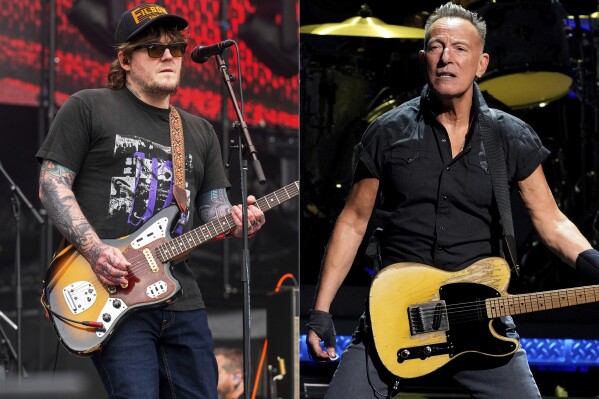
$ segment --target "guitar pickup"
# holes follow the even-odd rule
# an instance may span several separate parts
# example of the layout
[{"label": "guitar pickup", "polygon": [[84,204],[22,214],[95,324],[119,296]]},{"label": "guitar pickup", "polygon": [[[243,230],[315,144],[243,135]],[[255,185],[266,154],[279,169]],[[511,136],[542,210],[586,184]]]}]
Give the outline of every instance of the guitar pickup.
[{"label": "guitar pickup", "polygon": [[152,254],[149,248],[144,248],[142,251],[147,261],[151,271],[155,273],[159,271],[159,269],[157,263]]},{"label": "guitar pickup", "polygon": [[411,335],[416,335],[430,332],[447,331],[449,327],[446,305],[444,300],[443,300],[414,305],[408,307],[408,316]]}]

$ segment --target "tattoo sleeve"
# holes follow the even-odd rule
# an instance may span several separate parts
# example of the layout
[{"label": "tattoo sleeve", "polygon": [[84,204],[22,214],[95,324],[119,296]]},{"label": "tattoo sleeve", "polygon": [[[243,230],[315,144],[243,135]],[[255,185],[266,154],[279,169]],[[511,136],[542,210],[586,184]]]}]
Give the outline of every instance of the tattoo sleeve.
[{"label": "tattoo sleeve", "polygon": [[197,207],[201,222],[205,223],[209,221],[226,215],[231,212],[232,206],[230,203],[226,194],[226,189],[222,188],[220,189],[216,189],[200,195],[196,200]]},{"label": "tattoo sleeve", "polygon": [[72,187],[75,177],[75,173],[67,168],[48,159],[44,159],[41,168],[39,185],[39,196],[42,203],[56,227],[88,260],[96,259],[102,251],[98,245],[101,241],[83,214],[73,192]]}]

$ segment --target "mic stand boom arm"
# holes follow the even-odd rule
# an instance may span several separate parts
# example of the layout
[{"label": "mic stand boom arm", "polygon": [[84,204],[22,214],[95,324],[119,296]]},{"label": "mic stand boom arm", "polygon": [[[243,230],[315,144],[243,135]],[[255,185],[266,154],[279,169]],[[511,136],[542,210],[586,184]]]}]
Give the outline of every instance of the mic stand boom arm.
[{"label": "mic stand boom arm", "polygon": [[257,178],[260,184],[264,184],[266,180],[259,160],[257,156],[257,152],[252,142],[249,131],[239,107],[231,83],[231,77],[228,72],[226,64],[224,60],[220,54],[216,54],[216,60],[218,67],[221,72],[233,106],[241,129],[243,138],[245,142],[245,149],[251,158]]}]

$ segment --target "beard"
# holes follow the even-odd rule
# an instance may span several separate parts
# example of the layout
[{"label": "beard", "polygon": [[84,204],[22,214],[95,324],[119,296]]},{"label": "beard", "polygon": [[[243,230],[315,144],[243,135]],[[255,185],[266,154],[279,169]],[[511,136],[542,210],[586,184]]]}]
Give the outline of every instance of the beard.
[{"label": "beard", "polygon": [[136,74],[129,74],[128,78],[132,81],[139,90],[144,93],[151,96],[166,96],[171,95],[176,93],[180,83],[181,76],[179,76],[177,80],[173,82],[157,82],[152,80],[144,79],[143,77]]},{"label": "beard", "polygon": [[179,86],[179,81],[172,83],[168,83],[148,82],[144,80],[140,79],[132,79],[136,83],[140,90],[149,95],[154,96],[163,96],[175,94]]}]

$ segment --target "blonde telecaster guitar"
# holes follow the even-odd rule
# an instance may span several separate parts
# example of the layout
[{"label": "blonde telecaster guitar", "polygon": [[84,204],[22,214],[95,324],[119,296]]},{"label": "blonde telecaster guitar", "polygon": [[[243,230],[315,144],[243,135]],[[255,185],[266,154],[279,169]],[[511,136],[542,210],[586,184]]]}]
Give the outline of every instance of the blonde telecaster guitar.
[{"label": "blonde telecaster guitar", "polygon": [[526,294],[510,295],[506,292],[510,277],[510,269],[503,258],[485,258],[460,271],[450,272],[417,263],[398,263],[384,268],[374,279],[370,289],[369,307],[375,347],[385,367],[392,373],[403,378],[420,377],[436,370],[462,354],[472,352],[496,357],[512,355],[518,348],[519,341],[505,336],[505,328],[499,317],[579,305],[599,301],[599,285],[580,287]]},{"label": "blonde telecaster guitar", "polygon": [[[119,248],[132,265],[129,269],[127,286],[107,286],[99,282],[85,258],[71,244],[56,256],[47,270],[42,301],[48,312],[58,337],[67,349],[78,355],[89,355],[101,348],[123,319],[134,310],[163,304],[173,300],[181,288],[171,271],[172,262],[182,258],[198,246],[230,230],[235,224],[231,215],[219,218],[172,239],[170,235],[172,222],[178,214],[178,207],[172,206],[157,213],[132,235],[118,239],[103,240],[106,244]],[[256,201],[255,205],[264,212],[298,195],[300,184],[296,181]]]}]

